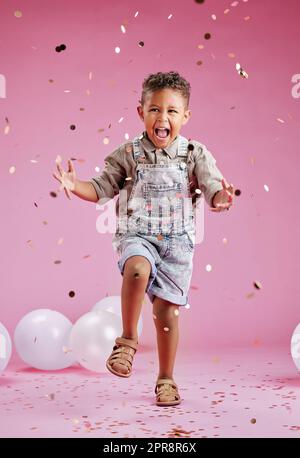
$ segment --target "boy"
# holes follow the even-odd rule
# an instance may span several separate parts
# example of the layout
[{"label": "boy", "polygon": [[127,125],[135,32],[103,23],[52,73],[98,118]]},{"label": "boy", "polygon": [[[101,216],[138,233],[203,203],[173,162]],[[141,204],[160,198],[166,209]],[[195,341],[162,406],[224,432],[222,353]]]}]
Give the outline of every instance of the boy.
[{"label": "boy", "polygon": [[70,192],[83,199],[94,202],[104,197],[112,198],[120,192],[125,193],[125,205],[119,206],[120,196],[116,206],[118,218],[117,230],[112,243],[120,256],[118,264],[123,280],[121,293],[123,330],[122,336],[116,338],[115,344],[106,364],[109,371],[118,376],[127,377],[131,376],[133,359],[138,347],[137,325],[145,292],[146,291],[153,305],[153,316],[156,328],[159,362],[159,371],[155,388],[157,406],[178,405],[181,401],[173,371],[178,341],[178,324],[179,306],[186,305],[192,271],[195,236],[194,212],[197,198],[202,192],[212,211],[228,210],[233,203],[234,187],[229,186],[216,166],[214,158],[204,145],[196,141],[189,141],[180,135],[181,127],[187,123],[191,115],[189,108],[190,84],[176,72],[172,72],[151,74],[144,80],[141,100],[137,111],[146,128],[141,135],[123,144],[105,158],[105,167],[101,175],[88,181],[78,181],[70,159],[68,172],[64,172],[61,166],[57,165],[60,175],[53,174],[62,184],[68,197]]}]

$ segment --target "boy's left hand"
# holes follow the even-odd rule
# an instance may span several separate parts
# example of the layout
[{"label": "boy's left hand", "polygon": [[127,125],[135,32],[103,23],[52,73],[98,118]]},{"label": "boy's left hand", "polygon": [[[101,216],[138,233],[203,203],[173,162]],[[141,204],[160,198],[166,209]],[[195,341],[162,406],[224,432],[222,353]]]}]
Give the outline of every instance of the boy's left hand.
[{"label": "boy's left hand", "polygon": [[222,183],[223,189],[218,192],[215,196],[213,200],[213,204],[217,207],[210,207],[210,210],[215,212],[219,212],[225,210],[225,209],[229,210],[230,206],[234,205],[233,204],[234,189],[233,184],[229,185],[225,179],[222,179]]}]

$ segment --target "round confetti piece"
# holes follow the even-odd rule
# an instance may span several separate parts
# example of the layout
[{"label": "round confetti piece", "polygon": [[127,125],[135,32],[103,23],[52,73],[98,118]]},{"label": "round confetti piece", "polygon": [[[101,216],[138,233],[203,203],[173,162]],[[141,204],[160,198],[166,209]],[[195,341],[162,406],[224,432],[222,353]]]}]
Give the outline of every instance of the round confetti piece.
[{"label": "round confetti piece", "polygon": [[209,33],[205,33],[204,36],[204,38],[208,40],[209,39],[211,38],[211,34]]},{"label": "round confetti piece", "polygon": [[70,129],[73,130],[77,129],[76,128],[76,126],[74,125],[70,125]]},{"label": "round confetti piece", "polygon": [[118,53],[116,54],[120,53],[120,48],[119,47],[115,47],[115,53]]},{"label": "round confetti piece", "polygon": [[9,169],[9,173],[11,174],[15,173],[16,169],[15,166],[11,166]]},{"label": "round confetti piece", "polygon": [[143,47],[144,46],[144,42],[142,41],[140,41],[139,44],[140,47]]},{"label": "round confetti piece", "polygon": [[50,194],[50,196],[55,198],[56,196],[57,198],[57,194],[55,192],[51,191]]},{"label": "round confetti piece", "polygon": [[167,332],[170,330],[168,327],[164,327],[163,330]]},{"label": "round confetti piece", "polygon": [[178,316],[179,314],[179,310],[177,309],[174,310],[174,315]]},{"label": "round confetti piece", "polygon": [[238,196],[241,194],[241,191],[238,189],[236,189],[234,193],[237,197]]},{"label": "round confetti piece", "polygon": [[75,296],[75,292],[73,291],[69,291],[69,295],[70,297],[74,297]]},{"label": "round confetti piece", "polygon": [[252,424],[255,424],[256,423],[256,419],[254,418],[252,418],[251,421]]},{"label": "round confetti piece", "polygon": [[14,13],[14,16],[17,18],[21,18],[22,16],[22,12],[18,10],[17,9]]}]

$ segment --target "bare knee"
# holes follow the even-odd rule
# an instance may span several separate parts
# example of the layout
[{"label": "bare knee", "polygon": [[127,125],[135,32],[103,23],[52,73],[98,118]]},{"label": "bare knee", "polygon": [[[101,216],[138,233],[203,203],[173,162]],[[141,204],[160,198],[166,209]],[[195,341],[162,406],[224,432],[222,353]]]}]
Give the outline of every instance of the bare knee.
[{"label": "bare knee", "polygon": [[166,327],[170,329],[178,324],[179,306],[168,301],[162,300],[155,300],[153,304],[153,317],[155,324],[161,326]]},{"label": "bare knee", "polygon": [[125,262],[125,266],[124,271],[128,276],[136,280],[142,279],[146,280],[147,279],[148,280],[151,270],[151,266],[150,263],[145,257],[141,256],[132,256]]}]

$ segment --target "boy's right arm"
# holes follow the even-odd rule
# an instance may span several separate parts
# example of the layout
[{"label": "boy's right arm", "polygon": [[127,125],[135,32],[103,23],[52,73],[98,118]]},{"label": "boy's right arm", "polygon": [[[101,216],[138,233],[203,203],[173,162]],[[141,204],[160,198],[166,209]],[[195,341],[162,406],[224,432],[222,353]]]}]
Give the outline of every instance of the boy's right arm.
[{"label": "boy's right arm", "polygon": [[82,199],[96,203],[101,199],[106,198],[111,199],[118,194],[124,183],[127,174],[124,165],[124,148],[120,147],[104,158],[104,167],[101,174],[88,181],[83,181],[76,178],[75,185],[75,189],[71,192]]},{"label": "boy's right arm", "polygon": [[80,179],[76,179],[75,184],[75,189],[71,191],[73,194],[82,199],[96,203],[99,201],[98,197],[95,189],[91,182],[79,180]]}]

